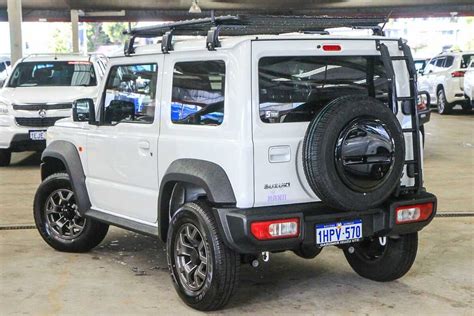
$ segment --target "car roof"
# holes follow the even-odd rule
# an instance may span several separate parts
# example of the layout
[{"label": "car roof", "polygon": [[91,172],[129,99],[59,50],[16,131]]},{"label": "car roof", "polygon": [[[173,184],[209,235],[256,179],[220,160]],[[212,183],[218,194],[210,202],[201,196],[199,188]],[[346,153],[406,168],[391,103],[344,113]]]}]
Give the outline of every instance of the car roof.
[{"label": "car roof", "polygon": [[20,62],[46,62],[51,61],[49,62],[56,61],[89,61],[93,62],[96,58],[106,58],[105,55],[95,54],[86,55],[82,54],[34,54],[24,57]]},{"label": "car roof", "polygon": [[[220,44],[219,50],[226,49],[230,49],[238,45],[247,41],[260,40],[305,40],[312,39],[316,40],[321,39],[335,39],[343,41],[346,40],[380,40],[384,41],[393,40],[400,40],[397,38],[390,38],[383,36],[356,36],[317,34],[287,33],[289,34],[273,35],[256,35],[234,36],[223,36],[219,38]],[[206,36],[175,36],[173,39],[173,51],[186,51],[207,50],[206,45]],[[161,40],[159,40],[154,44],[135,46],[134,55],[155,54],[161,54]],[[109,57],[124,57],[125,55],[123,51],[119,51]]]}]

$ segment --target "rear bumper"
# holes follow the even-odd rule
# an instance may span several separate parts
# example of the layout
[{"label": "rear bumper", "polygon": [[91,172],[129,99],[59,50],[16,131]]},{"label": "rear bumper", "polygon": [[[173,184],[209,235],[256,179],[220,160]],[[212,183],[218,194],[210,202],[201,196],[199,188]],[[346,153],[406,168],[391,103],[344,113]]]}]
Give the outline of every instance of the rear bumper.
[{"label": "rear bumper", "polygon": [[[316,203],[244,209],[230,208],[215,208],[220,225],[221,234],[227,246],[239,253],[255,254],[264,251],[272,251],[295,250],[303,246],[316,246],[315,225],[358,219],[362,219],[362,231],[363,237],[376,236],[385,236],[405,234],[418,231],[430,223],[436,213],[437,201],[435,196],[430,193],[424,192],[415,196],[406,196],[402,198],[392,199],[381,207],[365,211],[341,211],[330,208],[321,203]],[[300,236],[292,238],[261,241],[254,238],[250,231],[250,223],[257,221],[281,219],[287,218],[300,218]],[[426,221],[413,223],[401,224],[395,224],[395,209],[399,206],[425,203],[432,202],[434,206],[433,213]]]}]

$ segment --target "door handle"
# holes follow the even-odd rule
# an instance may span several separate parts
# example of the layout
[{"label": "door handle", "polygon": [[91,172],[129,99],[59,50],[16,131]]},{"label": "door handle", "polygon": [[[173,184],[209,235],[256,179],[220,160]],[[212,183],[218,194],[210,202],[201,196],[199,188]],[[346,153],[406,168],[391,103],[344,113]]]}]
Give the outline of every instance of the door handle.
[{"label": "door handle", "polygon": [[149,150],[150,148],[150,143],[147,141],[140,141],[138,144],[138,146],[140,149]]}]

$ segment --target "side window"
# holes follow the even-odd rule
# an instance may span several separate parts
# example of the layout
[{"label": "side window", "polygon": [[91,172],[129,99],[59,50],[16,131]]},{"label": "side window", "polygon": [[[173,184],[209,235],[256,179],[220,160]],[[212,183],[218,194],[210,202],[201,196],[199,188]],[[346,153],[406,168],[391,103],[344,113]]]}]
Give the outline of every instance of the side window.
[{"label": "side window", "polygon": [[438,68],[442,68],[444,65],[446,58],[442,57],[444,58],[438,58],[437,62],[436,63],[436,67]]},{"label": "side window", "polygon": [[435,59],[432,59],[429,63],[424,69],[423,74],[425,74],[425,75],[433,71],[435,65],[438,59],[437,58],[433,58]]},{"label": "side window", "polygon": [[224,116],[225,82],[225,61],[197,61],[195,62],[179,62],[175,64],[173,75],[172,97],[171,104],[171,119],[173,123],[179,124],[202,125],[221,125]]},{"label": "side window", "polygon": [[448,68],[452,66],[453,65],[454,57],[452,56],[447,56],[446,59],[446,61],[444,65],[444,68]]},{"label": "side window", "polygon": [[2,62],[0,62],[0,72],[3,72],[6,68],[5,64]]},{"label": "side window", "polygon": [[120,122],[152,123],[154,119],[155,109],[155,101],[157,81],[157,64],[135,64],[131,65],[125,65],[115,66],[111,68],[106,84],[105,90],[105,94],[102,111],[102,122],[108,124],[116,124]]}]

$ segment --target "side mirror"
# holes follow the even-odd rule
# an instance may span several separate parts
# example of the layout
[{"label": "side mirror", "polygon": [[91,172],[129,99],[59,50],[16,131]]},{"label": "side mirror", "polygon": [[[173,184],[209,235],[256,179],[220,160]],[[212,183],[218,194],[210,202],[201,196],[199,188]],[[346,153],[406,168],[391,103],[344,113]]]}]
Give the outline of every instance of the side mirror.
[{"label": "side mirror", "polygon": [[428,109],[430,108],[431,102],[430,94],[426,91],[418,91],[418,108],[419,110],[427,108]]},{"label": "side mirror", "polygon": [[74,101],[72,107],[72,113],[73,121],[80,122],[88,122],[92,124],[94,124],[96,120],[95,117],[95,111],[94,102],[93,100],[88,98],[83,98],[85,99],[79,99]]}]

